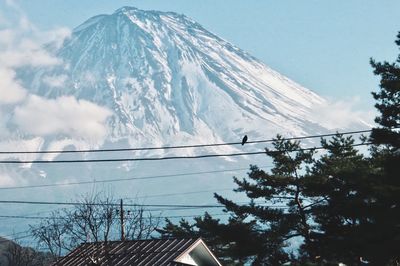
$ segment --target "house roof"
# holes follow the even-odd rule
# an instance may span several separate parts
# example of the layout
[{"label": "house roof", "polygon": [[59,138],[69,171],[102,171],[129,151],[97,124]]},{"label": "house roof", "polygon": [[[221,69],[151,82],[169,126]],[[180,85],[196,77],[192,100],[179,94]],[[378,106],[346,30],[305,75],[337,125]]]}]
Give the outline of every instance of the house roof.
[{"label": "house roof", "polygon": [[200,264],[193,264],[180,258],[186,256],[198,246],[201,246],[202,250],[207,250],[209,259],[216,261],[212,265],[221,265],[205,245],[201,239],[152,239],[150,240],[116,241],[104,242],[84,243],[70,253],[53,264],[55,266],[68,266],[99,265],[103,266],[108,265],[123,266],[127,265],[148,266],[152,265],[165,266],[202,265]]}]

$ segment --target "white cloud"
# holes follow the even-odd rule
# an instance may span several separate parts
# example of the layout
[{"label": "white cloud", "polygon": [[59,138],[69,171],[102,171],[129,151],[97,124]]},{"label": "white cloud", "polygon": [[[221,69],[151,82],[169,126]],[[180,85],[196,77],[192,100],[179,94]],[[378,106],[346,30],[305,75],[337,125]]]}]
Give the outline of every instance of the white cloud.
[{"label": "white cloud", "polygon": [[[92,148],[89,143],[87,141],[83,140],[77,140],[68,138],[64,138],[66,139],[56,140],[51,142],[47,147],[48,150],[63,150],[69,146],[74,147],[78,150],[90,149]],[[42,159],[45,160],[53,160],[60,154],[54,153],[48,153],[42,155]]]},{"label": "white cloud", "polygon": [[50,34],[43,33],[37,30],[23,13],[15,1],[7,1],[8,8],[4,11],[8,16],[1,20],[0,28],[4,28],[0,32],[0,104],[13,104],[21,102],[27,96],[27,91],[16,78],[15,69],[24,66],[47,66],[61,64],[62,61],[44,50],[42,44],[50,40],[46,40],[42,37],[48,35],[53,41],[57,38],[65,38],[70,33],[64,28],[52,30]]},{"label": "white cloud", "polygon": [[[5,139],[1,139],[0,144],[0,150],[5,151],[33,151],[40,150],[44,143],[44,142],[43,138],[39,137],[35,137],[23,140],[10,136],[9,138]],[[34,160],[38,158],[38,154],[1,154],[0,157],[2,160],[10,158],[22,160]]]},{"label": "white cloud", "polygon": [[71,96],[65,96],[55,99],[47,99],[31,95],[24,105],[18,106],[15,110],[14,119],[13,121],[20,129],[29,134],[42,136],[57,135],[65,135],[70,136],[76,139],[99,140],[105,137],[107,133],[106,120],[112,114],[110,110],[84,100],[78,100]]},{"label": "white cloud", "polygon": [[[0,129],[7,129],[10,124],[22,135],[27,135],[41,137],[61,135],[70,139],[79,140],[101,141],[107,134],[106,120],[111,114],[110,110],[84,100],[78,100],[71,96],[67,96],[54,99],[47,99],[36,95],[30,94],[28,88],[24,88],[21,82],[17,79],[16,72],[17,68],[26,66],[31,67],[38,67],[59,65],[63,64],[62,60],[54,56],[42,47],[44,43],[52,43],[57,48],[72,34],[70,29],[63,27],[42,32],[33,25],[15,1],[7,1],[9,11],[3,11],[8,16],[1,20],[0,29],[0,116]],[[44,76],[43,82],[53,87],[62,87],[67,79],[66,75]],[[5,117],[4,112],[11,114]]]},{"label": "white cloud", "polygon": [[43,41],[44,42],[52,43],[56,48],[60,48],[63,43],[66,39],[70,38],[72,33],[71,29],[70,29],[66,27],[61,27],[59,28],[53,29],[48,31],[42,32],[38,35]]},{"label": "white cloud", "polygon": [[[10,29],[2,29],[4,30],[0,30],[0,47],[3,46],[7,46],[9,47],[14,42],[15,36],[15,31],[14,31]],[[0,19],[0,24],[2,24],[2,22]],[[1,17],[1,13],[0,15]]]},{"label": "white cloud", "polygon": [[21,86],[19,82],[15,80],[15,75],[16,75],[14,70],[8,68],[4,68],[0,66],[0,104],[13,104],[21,101],[26,97],[27,93],[25,89]]},{"label": "white cloud", "polygon": [[54,76],[47,76],[43,77],[43,82],[48,85],[52,87],[58,87],[56,88],[62,87],[64,86],[67,79],[68,78],[67,75],[56,75]]},{"label": "white cloud", "polygon": [[[11,7],[8,13],[9,15],[15,13],[17,19],[13,18],[20,22],[15,24],[11,23],[6,23],[6,18],[3,18],[1,27],[4,23],[7,27],[4,29],[0,30],[0,104],[13,104],[18,103],[25,99],[27,95],[27,91],[16,78],[15,69],[22,66],[45,66],[61,64],[61,60],[51,55],[42,48],[42,44],[38,41],[37,32],[26,17],[24,16],[19,8],[14,1],[11,1],[6,3]],[[61,33],[57,35],[66,35]],[[64,30],[60,32],[66,32]]]},{"label": "white cloud", "polygon": [[329,129],[346,129],[372,127],[374,124],[375,112],[372,110],[358,110],[356,106],[360,100],[357,97],[349,99],[345,100],[327,100],[324,104],[319,106],[315,106],[314,111],[314,116],[319,124]]},{"label": "white cloud", "polygon": [[0,51],[0,65],[4,67],[14,68],[24,66],[48,66],[60,64],[63,62],[61,60],[51,55],[40,47],[39,45],[32,40],[28,39],[22,39],[18,45],[6,50]]},{"label": "white cloud", "polygon": [[7,125],[8,117],[10,115],[5,115],[8,114],[0,109],[0,139],[4,139],[8,137],[10,133],[8,129],[6,123]]}]

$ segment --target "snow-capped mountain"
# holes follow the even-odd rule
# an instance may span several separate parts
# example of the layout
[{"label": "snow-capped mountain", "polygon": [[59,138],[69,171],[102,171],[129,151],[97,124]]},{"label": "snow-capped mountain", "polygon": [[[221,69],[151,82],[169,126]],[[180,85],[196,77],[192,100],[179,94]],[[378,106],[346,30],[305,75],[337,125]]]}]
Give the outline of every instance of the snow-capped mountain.
[{"label": "snow-capped mountain", "polygon": [[[313,112],[315,106],[324,104],[325,100],[316,94],[275,71],[247,53],[203,28],[202,26],[185,16],[170,12],[145,11],[130,7],[124,7],[109,15],[100,15],[91,18],[73,30],[72,35],[59,47],[48,45],[47,49],[64,61],[62,65],[25,70],[20,72],[20,76],[26,86],[30,88],[32,93],[49,98],[54,98],[64,95],[72,95],[79,99],[84,99],[109,108],[115,113],[109,122],[110,127],[109,138],[114,141],[127,138],[134,147],[144,144],[196,143],[200,142],[207,143],[240,140],[244,134],[250,135],[252,139],[270,137],[278,133],[286,135],[302,135],[324,131],[315,118]],[[62,80],[62,87],[48,81],[52,79]]]},{"label": "snow-capped mountain", "polygon": [[[230,142],[240,142],[246,133],[250,140],[273,138],[277,133],[287,136],[300,136],[344,129],[339,126],[328,127],[317,111],[328,103],[325,99],[285,77],[242,50],[215,35],[185,16],[170,12],[145,11],[129,7],[124,7],[109,15],[94,16],[73,30],[72,35],[63,42],[51,43],[44,48],[53,58],[44,57],[42,51],[18,51],[21,67],[15,68],[14,98],[10,97],[0,107],[0,151],[27,151],[74,149],[135,147]],[[0,165],[0,187],[45,184],[87,182],[81,185],[53,186],[28,190],[2,190],[2,199],[62,201],[88,193],[115,189],[118,198],[150,195],[147,203],[211,204],[212,192],[227,189],[235,187],[231,177],[244,175],[249,164],[256,164],[263,169],[270,168],[269,159],[262,155],[229,160],[225,157],[194,160],[178,160],[102,163]],[[2,154],[1,159],[40,160],[94,158],[136,158],[144,155],[136,152],[76,154]],[[254,145],[214,147],[206,150],[192,149],[159,151],[149,151],[148,157],[165,156],[161,152],[183,155],[194,154],[225,153],[236,149],[262,151],[266,144]],[[198,214],[198,210],[179,212],[169,211],[167,215]],[[2,231],[15,231],[15,223],[3,225]],[[15,215],[16,208],[0,210],[4,215]],[[193,190],[211,191],[207,194],[185,194]],[[166,192],[179,193],[175,196],[156,198]],[[25,55],[35,55],[34,60],[23,63]],[[20,213],[25,214],[33,211],[25,207],[20,207]],[[238,193],[231,193],[232,199],[243,200]],[[8,71],[6,78],[14,79],[14,71]],[[121,182],[101,182],[117,178],[122,178]],[[353,123],[352,128],[366,128],[361,124]],[[91,142],[91,136],[102,140]]]}]

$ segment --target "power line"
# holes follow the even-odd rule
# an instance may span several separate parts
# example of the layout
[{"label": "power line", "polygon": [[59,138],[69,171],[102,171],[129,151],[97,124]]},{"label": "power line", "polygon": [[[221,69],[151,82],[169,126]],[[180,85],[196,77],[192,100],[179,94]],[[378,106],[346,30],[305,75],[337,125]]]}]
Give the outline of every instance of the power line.
[{"label": "power line", "polygon": [[[21,186],[5,187],[0,187],[0,190],[27,189],[32,188],[57,187],[57,186],[80,185],[87,184],[104,183],[117,182],[137,180],[155,179],[164,178],[175,177],[186,176],[199,175],[216,173],[231,172],[246,170],[249,170],[249,168],[239,168],[235,169],[230,169],[220,170],[206,171],[192,172],[186,173],[168,174],[164,175],[144,176],[140,177],[120,178],[100,180],[82,181],[75,182],[55,183],[48,184],[30,185]],[[268,167],[272,167],[270,166],[263,166],[259,168]]]},{"label": "power line", "polygon": [[30,237],[34,236],[31,234],[29,234],[27,235],[22,236],[9,239],[0,240],[0,243],[5,243],[10,241],[14,241]]},{"label": "power line", "polygon": [[[117,207],[120,205],[117,203],[102,203],[68,202],[43,201],[30,201],[8,200],[0,200],[0,204],[18,204],[41,205],[55,205],[76,206],[80,205],[91,206],[108,206]],[[217,208],[222,208],[226,207],[225,205],[217,204],[192,205],[182,204],[124,204],[124,206],[129,207],[141,207],[146,208],[153,207],[164,208],[162,210],[173,210],[174,208],[191,209]],[[287,208],[287,205],[266,205],[266,207],[283,208]],[[155,211],[155,209],[147,209],[147,211]],[[245,203],[249,203],[247,202],[237,202],[240,204]],[[264,202],[258,202],[260,205]]]},{"label": "power line", "polygon": [[104,159],[94,159],[60,160],[48,161],[50,160],[1,160],[0,163],[3,164],[37,164],[66,163],[86,163],[109,162],[115,162],[138,161],[155,161],[166,160],[189,159],[211,158],[216,157],[231,157],[235,156],[256,155],[265,154],[265,151],[260,151],[258,152],[246,152],[240,153],[218,154],[212,154],[189,156],[180,156],[158,157],[152,157],[130,158],[126,158]]},{"label": "power line", "polygon": [[11,241],[19,240],[25,238],[30,237],[33,235],[31,234],[20,236],[19,235],[25,234],[30,232],[30,230],[26,230],[24,231],[23,231],[7,235],[1,237],[5,239],[1,240],[0,239],[0,243],[5,243]]},{"label": "power line", "polygon": [[2,240],[0,240],[0,244],[2,243],[6,243],[11,241],[11,242],[19,240],[26,238],[33,237],[33,235],[31,234],[26,234],[28,235],[24,235],[22,236],[9,238],[8,236],[8,238],[2,237],[6,239]]},{"label": "power line", "polygon": [[16,232],[18,233],[13,233],[8,235],[2,236],[0,237],[6,238],[13,237],[19,235],[24,234],[30,231],[31,230],[24,230],[26,231]]},{"label": "power line", "polygon": [[233,188],[223,188],[225,189],[209,190],[202,190],[194,191],[179,193],[167,193],[163,194],[149,195],[132,198],[124,198],[127,199],[136,199],[147,198],[164,197],[181,195],[185,195],[198,194],[212,192],[233,191]]},{"label": "power line", "polygon": [[[212,192],[216,192],[231,191],[234,189],[232,188],[224,188],[220,189],[200,190],[186,192],[168,193],[160,194],[156,194],[143,196],[131,198],[123,198],[126,199],[135,199],[135,200],[143,198],[149,198],[164,197],[182,195],[198,194]],[[44,216],[32,216],[30,215],[35,215],[47,213],[60,210],[61,209],[53,209],[55,210],[50,210],[38,212],[33,212],[28,214],[22,215],[23,214],[17,215],[0,215],[0,219],[19,218],[25,218],[23,217],[35,219],[47,218],[49,217]],[[184,217],[188,217],[197,216],[195,215],[181,215],[177,216],[163,216],[159,218],[169,218]],[[290,199],[293,197],[276,196],[274,198]],[[187,210],[187,208],[183,208],[183,210]],[[150,211],[156,211],[154,209]],[[239,202],[242,203],[246,203],[244,202]],[[167,209],[162,209],[162,210],[166,210]],[[182,208],[177,208],[180,209]]]},{"label": "power line", "polygon": [[[27,230],[19,232],[3,236],[0,237],[4,238],[4,240],[0,240],[0,243],[31,237],[34,236],[30,233],[31,231],[32,230]],[[39,220],[48,219],[52,219],[55,217],[47,216],[34,216],[14,215],[0,215],[0,218],[13,219],[18,219]],[[161,216],[155,218],[165,219],[186,218],[200,217],[203,215],[174,215],[170,216]],[[228,216],[231,214],[227,213],[209,213],[210,215],[215,216]],[[18,235],[25,234],[29,232],[30,234],[25,235],[21,236]],[[61,217],[59,217],[59,219],[64,219]],[[145,216],[144,219],[146,218]]]},{"label": "power line", "polygon": [[[27,230],[7,235],[1,236],[1,237],[5,239],[0,240],[0,243],[22,239],[26,238],[31,237],[33,236],[30,229]],[[34,216],[14,215],[0,215],[0,218],[13,219],[20,219],[39,220],[48,219],[52,219],[55,217],[47,216]],[[155,218],[165,219],[184,218],[200,217],[203,215],[174,215],[170,216],[161,216]],[[208,213],[212,216],[228,216],[231,214],[227,213]],[[26,235],[20,236],[18,236],[23,234],[27,234]],[[59,219],[63,219],[61,216]],[[147,217],[143,217],[144,219]]]},{"label": "power line", "polygon": [[[228,142],[224,143],[204,144],[185,145],[171,146],[152,147],[130,148],[103,149],[96,149],[74,150],[57,150],[35,151],[0,151],[0,154],[46,154],[57,153],[55,154],[64,153],[86,153],[109,152],[115,152],[134,151],[157,150],[179,149],[192,148],[207,147],[224,146],[241,145],[241,142]],[[367,133],[373,131],[370,129],[366,130],[351,131],[322,134],[296,137],[283,138],[283,140],[297,140],[313,138],[327,137],[334,136],[338,134],[344,135],[355,134]],[[264,143],[272,142],[276,139],[265,139],[263,140],[247,141],[246,144]]]},{"label": "power line", "polygon": [[[0,215],[0,218],[13,219],[27,219],[31,220],[56,219],[63,219],[63,217],[41,216],[36,216],[16,215]],[[28,233],[31,230],[27,230],[19,232],[8,235],[2,236],[4,238],[9,238],[4,240],[0,240],[0,243],[5,242],[7,242],[13,240],[17,240],[30,237],[34,236],[31,234],[29,234],[21,236],[17,236],[19,235]],[[202,217],[204,215],[200,214],[201,215],[197,214],[193,215],[179,215],[163,216],[153,217],[156,218],[165,219],[186,218]],[[214,217],[215,216],[228,216],[232,214],[228,213],[210,213],[208,214]],[[265,207],[280,208],[290,208],[287,206],[273,205],[270,205]],[[143,219],[147,219],[147,217],[143,217]],[[125,204],[128,205],[130,204]]]},{"label": "power line", "polygon": [[[222,188],[224,189],[204,190],[192,191],[180,193],[169,193],[152,195],[136,197],[134,198],[128,197],[130,198],[123,198],[125,199],[136,200],[134,199],[149,198],[161,197],[176,196],[184,195],[197,194],[212,192],[215,192],[232,191],[235,189],[233,188]],[[278,199],[293,199],[293,197],[285,196],[271,196],[271,198]]]},{"label": "power line", "polygon": [[[45,211],[40,211],[30,212],[27,214],[28,213],[18,214],[15,215],[19,216],[29,216],[42,214],[55,212],[63,209],[60,208],[50,209],[49,211],[48,207]],[[0,216],[0,219],[3,219],[7,217],[1,218]],[[64,209],[66,208],[62,208]]]},{"label": "power line", "polygon": [[[225,188],[223,189],[203,190],[194,191],[179,193],[169,193],[163,194],[149,195],[132,198],[123,198],[126,199],[135,199],[148,198],[163,197],[179,195],[200,194],[200,193],[213,192],[232,191],[232,188]],[[28,216],[33,217],[32,220],[36,216],[31,216],[32,215],[42,214],[60,210],[61,209],[55,209],[53,210],[49,210],[36,212],[32,212],[28,214],[22,215],[0,215],[0,219],[26,217]],[[46,218],[42,216],[37,216],[36,217],[40,218],[41,217]]]},{"label": "power line", "polygon": [[[165,219],[182,218],[188,218],[197,217],[201,217],[204,215],[175,215],[173,216],[160,216],[160,218]],[[209,213],[210,216],[228,216],[232,214],[229,213]]]},{"label": "power line", "polygon": [[[24,231],[13,233],[8,235],[0,236],[4,240],[0,240],[0,243],[31,237],[33,236],[30,229]],[[0,215],[0,218],[11,219],[21,219],[36,220],[51,219],[55,218],[56,217],[47,216],[34,216],[14,215]],[[198,217],[203,215],[173,215],[171,216],[164,216],[154,217],[157,218],[164,219],[185,218]],[[226,213],[209,213],[210,215],[215,216],[227,216],[231,214]],[[57,216],[56,219],[64,219],[61,217],[57,218]],[[21,234],[27,234],[27,235],[20,236],[18,235],[23,235]],[[142,218],[146,219],[146,216]]]},{"label": "power line", "polygon": [[[45,216],[40,216],[20,215],[0,215],[0,218],[13,219],[33,219],[31,220],[40,219],[64,219],[63,217]],[[196,217],[200,217],[203,215],[201,214],[194,214],[190,215],[179,215],[165,216],[161,216],[151,217],[154,218],[159,218],[163,219],[168,218],[168,219],[173,218],[185,218]],[[278,209],[286,208],[290,208],[289,206],[285,205],[266,205],[261,203],[263,202],[259,202],[257,203],[261,206],[272,208],[280,208]],[[209,215],[214,216],[218,216],[231,215],[228,213],[209,213]],[[212,206],[219,207],[225,207],[225,205],[214,205]],[[249,203],[247,202],[238,202],[238,204]],[[16,234],[21,234],[26,232],[28,231],[24,231]],[[126,206],[130,206],[130,204],[123,204]],[[147,217],[143,217],[144,220]],[[119,219],[118,217],[114,219]],[[118,205],[117,203],[114,205]],[[80,203],[83,204],[85,203]]]},{"label": "power line", "polygon": [[[43,205],[58,205],[75,206],[79,205],[98,206],[114,206],[116,207],[120,205],[117,203],[93,203],[71,202],[62,202],[40,201],[29,201],[7,200],[0,200],[0,203],[5,204],[20,204]],[[124,204],[124,206],[131,207],[150,207],[173,208],[217,208],[226,207],[223,205],[188,205],[182,204],[184,205],[174,204]]]},{"label": "power line", "polygon": [[[258,151],[254,152],[231,153],[225,154],[211,154],[188,156],[150,157],[132,158],[126,158],[104,159],[85,159],[69,160],[56,160],[52,161],[46,160],[1,160],[0,164],[40,164],[63,163],[85,163],[108,162],[112,162],[135,161],[157,161],[166,160],[189,159],[214,158],[217,157],[231,157],[253,155],[259,155],[267,153],[264,151]],[[313,147],[311,148],[302,148],[288,151],[292,152],[305,151],[327,149],[323,147]],[[360,143],[356,144],[352,144],[351,147],[369,145],[372,143]],[[272,152],[285,152],[283,151],[279,151],[269,151]]]},{"label": "power line", "polygon": [[[43,216],[34,216],[14,215],[0,215],[0,218],[22,219],[34,220],[53,219],[59,219],[61,220],[65,218],[61,217]],[[172,216],[163,216],[153,217],[150,219],[158,218],[162,219],[181,218],[200,217],[203,215],[174,215]],[[209,215],[216,216],[220,216],[229,215],[231,214],[225,213],[213,213]],[[142,219],[148,219],[147,217],[143,217]],[[26,231],[24,232],[20,232],[20,234],[25,233]],[[119,219],[118,217],[114,219]],[[8,236],[3,236],[6,237]]]}]

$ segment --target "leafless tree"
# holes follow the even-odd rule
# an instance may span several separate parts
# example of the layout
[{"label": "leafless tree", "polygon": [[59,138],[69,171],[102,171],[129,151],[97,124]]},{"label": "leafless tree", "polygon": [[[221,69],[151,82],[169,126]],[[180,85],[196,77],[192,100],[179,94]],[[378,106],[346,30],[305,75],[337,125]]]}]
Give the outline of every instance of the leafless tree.
[{"label": "leafless tree", "polygon": [[[84,196],[71,208],[66,208],[56,211],[36,225],[31,225],[31,231],[40,246],[46,249],[53,255],[57,257],[61,256],[64,252],[72,250],[82,243],[116,240],[120,238],[121,223],[120,220],[120,211],[113,197],[104,193],[100,193],[93,196]],[[155,232],[160,222],[160,217],[156,216],[139,205],[130,205],[134,208],[124,210],[124,224],[125,240],[142,239],[146,239],[151,237]]]},{"label": "leafless tree", "polygon": [[53,255],[57,257],[61,256],[64,249],[68,250],[69,245],[65,237],[68,232],[69,223],[69,218],[65,216],[67,213],[65,209],[61,210],[54,211],[47,217],[42,220],[38,225],[30,226],[30,230],[35,239],[37,239],[39,246],[45,247]]},{"label": "leafless tree", "polygon": [[10,241],[7,245],[6,251],[5,249],[4,254],[8,266],[46,266],[51,264],[53,258],[50,254],[39,252],[30,247],[24,247],[17,241]]},{"label": "leafless tree", "polygon": [[147,239],[151,237],[155,230],[159,226],[160,222],[160,215],[154,215],[150,212],[146,212],[141,206],[136,206],[132,209],[125,211],[125,221],[124,225],[126,234],[126,239]]}]

